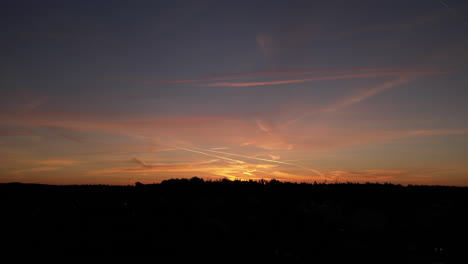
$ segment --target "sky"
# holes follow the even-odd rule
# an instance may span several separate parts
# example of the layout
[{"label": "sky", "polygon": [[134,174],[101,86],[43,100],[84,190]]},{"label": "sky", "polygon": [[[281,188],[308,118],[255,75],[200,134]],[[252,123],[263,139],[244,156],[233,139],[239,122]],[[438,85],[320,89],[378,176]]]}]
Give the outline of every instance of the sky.
[{"label": "sky", "polygon": [[468,186],[468,2],[460,0],[308,1],[285,0],[211,1],[95,1],[42,1],[4,0],[0,9],[0,92],[0,182],[16,182],[54,184],[97,184],[126,185],[136,183],[157,183],[170,178],[190,178],[244,180],[273,179],[292,182],[387,182],[396,184],[445,185]]}]

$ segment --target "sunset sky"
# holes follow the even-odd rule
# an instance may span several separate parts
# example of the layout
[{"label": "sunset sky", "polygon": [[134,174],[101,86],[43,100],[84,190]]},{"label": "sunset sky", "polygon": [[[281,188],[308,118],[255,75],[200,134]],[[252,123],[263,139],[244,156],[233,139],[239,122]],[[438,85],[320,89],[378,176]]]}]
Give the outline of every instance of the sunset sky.
[{"label": "sunset sky", "polygon": [[399,184],[427,184],[468,186],[468,2],[462,0],[314,1],[240,1],[119,1],[35,1],[7,0],[1,2],[0,15],[2,40],[0,44],[0,182],[18,182],[56,184],[114,184],[155,183],[169,178],[240,179],[272,179],[295,182],[389,182]]}]

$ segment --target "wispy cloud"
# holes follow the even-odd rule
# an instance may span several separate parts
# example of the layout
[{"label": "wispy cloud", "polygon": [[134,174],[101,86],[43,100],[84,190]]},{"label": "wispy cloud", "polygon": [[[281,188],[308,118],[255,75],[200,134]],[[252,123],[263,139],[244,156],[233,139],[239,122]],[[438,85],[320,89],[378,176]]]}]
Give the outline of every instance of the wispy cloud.
[{"label": "wispy cloud", "polygon": [[308,82],[326,80],[350,79],[357,78],[381,77],[386,76],[396,76],[419,75],[430,75],[447,73],[447,71],[399,71],[397,72],[377,72],[365,73],[349,74],[339,75],[319,76],[315,77],[298,79],[280,80],[273,81],[251,82],[221,82],[202,84],[195,85],[198,86],[221,87],[239,87],[256,86],[273,85],[286,84]]},{"label": "wispy cloud", "polygon": [[261,32],[257,34],[256,39],[257,46],[260,50],[264,56],[269,57],[273,55],[276,51],[277,47],[276,48],[275,42],[273,38],[270,34],[263,32]]},{"label": "wispy cloud", "polygon": [[[251,156],[213,150],[207,149],[192,147],[188,148],[182,147],[175,147],[178,149],[203,155],[218,158],[216,159],[199,161],[189,163],[167,164],[150,164],[138,158],[134,158],[133,161],[141,166],[138,168],[116,168],[109,170],[100,170],[96,173],[144,172],[169,171],[204,171],[216,175],[232,178],[247,177],[251,180],[260,175],[263,178],[270,173],[272,168],[276,168],[280,165],[286,165],[291,168],[296,169],[300,169],[300,174],[305,175],[309,174],[309,177],[319,176],[323,178],[323,174],[316,170],[307,167],[278,160],[280,156],[276,156],[271,159],[260,158],[257,156]],[[229,158],[233,156],[241,158],[246,160],[255,161],[255,163]],[[226,161],[229,163],[220,163],[220,161]],[[287,175],[295,175],[290,173]],[[216,154],[206,153],[209,152]]]},{"label": "wispy cloud", "polygon": [[36,168],[21,169],[12,171],[13,174],[17,174],[28,173],[38,172],[53,171],[62,169],[62,167],[34,167]]},{"label": "wispy cloud", "polygon": [[24,135],[28,135],[33,133],[33,132],[29,130],[15,129],[17,130],[11,129],[0,129],[0,136],[9,136]]},{"label": "wispy cloud", "polygon": [[[254,145],[261,148],[268,149],[271,145],[278,149],[290,149],[298,147],[301,148],[311,143],[298,143],[298,136],[291,137],[286,133],[283,132],[287,127],[300,121],[303,119],[315,114],[322,113],[326,113],[338,111],[345,108],[358,103],[384,91],[400,85],[406,83],[413,81],[421,76],[415,75],[403,75],[395,79],[381,83],[369,89],[364,90],[326,106],[318,108],[308,109],[304,109],[302,114],[294,118],[285,121],[277,125],[261,120],[256,121],[257,127],[262,131],[266,133],[266,137],[249,141],[244,145]],[[316,147],[324,148],[338,146],[345,142],[349,143],[348,139],[341,142],[340,138],[332,139],[327,139],[329,131],[322,138],[315,131],[313,143]],[[374,134],[370,133],[369,138],[374,138],[381,135],[380,133]]]},{"label": "wispy cloud", "polygon": [[[56,118],[52,115],[38,115],[18,114],[0,118],[0,124],[11,125],[16,125],[28,127],[35,126],[45,126],[70,129],[80,131],[95,131],[111,133],[125,134],[138,134],[134,131],[151,130],[151,129],[164,130],[174,130],[182,128],[199,129],[213,129],[213,124],[218,124],[223,121],[235,119],[231,117],[213,116],[183,116],[167,118],[146,119],[110,120],[71,120],[63,118]],[[67,139],[74,141],[82,141],[81,137],[71,137],[67,135]],[[183,134],[183,129],[179,131]]]},{"label": "wispy cloud", "polygon": [[169,172],[192,173],[194,172],[199,173],[208,173],[214,176],[219,176],[231,179],[237,179],[242,178],[253,179],[260,176],[255,175],[260,172],[262,176],[269,175],[269,172],[277,166],[273,164],[246,164],[248,163],[241,164],[223,163],[217,164],[212,162],[206,163],[182,164],[169,164],[149,165],[145,162],[146,166],[130,167],[118,167],[101,169],[90,172],[90,175],[100,175],[120,173],[126,174],[129,173],[150,173]]},{"label": "wispy cloud", "polygon": [[144,167],[152,167],[152,166],[147,164],[147,163],[142,160],[138,158],[135,158],[132,160]]},{"label": "wispy cloud", "polygon": [[163,167],[186,166],[201,165],[210,164],[219,161],[219,159],[201,160],[193,162],[187,163],[166,164],[149,164],[141,159],[139,158],[133,158],[132,161],[133,161],[145,168],[159,168]]},{"label": "wispy cloud", "polygon": [[205,171],[209,171],[213,169],[212,166],[199,166],[183,165],[177,164],[173,165],[167,164],[168,165],[152,166],[126,167],[118,167],[101,169],[90,172],[90,174],[97,174],[120,173],[130,173],[151,172],[190,172]]},{"label": "wispy cloud", "polygon": [[365,67],[361,68],[355,67],[357,68],[323,68],[301,69],[280,69],[264,70],[248,72],[230,73],[215,75],[201,77],[189,79],[182,79],[170,80],[151,82],[145,82],[145,84],[150,85],[172,84],[183,83],[192,83],[212,81],[223,80],[230,80],[235,79],[256,77],[265,76],[277,76],[298,75],[331,73],[346,72],[359,72],[382,71],[391,71],[402,70],[406,67]]},{"label": "wispy cloud", "polygon": [[354,132],[350,131],[342,132],[330,131],[326,130],[314,132],[314,137],[301,137],[297,135],[288,139],[295,147],[295,149],[302,150],[320,150],[329,149],[347,146],[373,144],[381,142],[387,142],[393,140],[400,140],[410,138],[419,138],[435,136],[452,135],[461,135],[468,134],[468,129],[427,129],[423,130],[393,130],[371,131],[360,131]]},{"label": "wispy cloud", "polygon": [[314,169],[311,169],[304,166],[299,165],[272,159],[265,159],[251,156],[243,155],[232,153],[217,151],[204,149],[196,148],[202,150],[217,153],[226,155],[240,157],[242,158],[256,160],[266,162],[292,166],[301,168],[312,172],[320,176],[322,176],[322,173]]},{"label": "wispy cloud", "polygon": [[286,127],[299,121],[313,114],[327,112],[334,112],[350,106],[365,100],[374,96],[375,95],[392,88],[415,80],[419,77],[418,75],[412,76],[411,75],[407,76],[404,75],[397,78],[377,85],[371,88],[350,96],[346,98],[340,100],[330,105],[317,109],[307,110],[301,115],[293,119],[287,121],[280,125],[280,127]]},{"label": "wispy cloud", "polygon": [[264,120],[256,120],[257,127],[262,131],[269,134],[274,130],[274,125],[271,123]]},{"label": "wispy cloud", "polygon": [[[179,149],[191,152],[214,157],[228,161],[240,164],[245,164],[245,162],[243,161],[233,159],[217,155],[214,155],[203,152],[200,151],[187,148],[179,147],[175,147],[178,149]],[[221,153],[220,152],[212,150],[207,150],[201,149],[201,150],[213,152],[217,153]]]},{"label": "wispy cloud", "polygon": [[361,170],[357,171],[337,170],[327,172],[326,176],[332,181],[345,182],[347,181],[352,182],[380,182],[378,183],[388,182],[410,184],[427,184],[431,182],[433,175],[430,173],[426,173],[418,171],[400,170],[372,169],[374,170]]},{"label": "wispy cloud", "polygon": [[425,129],[421,130],[417,130],[409,131],[406,135],[412,137],[417,136],[427,136],[446,135],[457,135],[468,134],[468,129]]},{"label": "wispy cloud", "polygon": [[79,143],[83,142],[83,137],[70,135],[64,134],[60,134],[61,137],[62,135],[62,137],[71,141]]},{"label": "wispy cloud", "polygon": [[321,109],[322,112],[330,112],[337,111],[348,106],[352,105],[367,99],[381,92],[411,81],[417,79],[414,77],[401,76],[394,80],[388,81],[374,87],[372,89],[366,90],[358,94],[348,98],[333,105],[332,106]]},{"label": "wispy cloud", "polygon": [[83,163],[81,161],[73,160],[40,160],[38,161],[34,161],[35,164],[46,165],[63,165],[61,166],[68,165],[74,165]]}]

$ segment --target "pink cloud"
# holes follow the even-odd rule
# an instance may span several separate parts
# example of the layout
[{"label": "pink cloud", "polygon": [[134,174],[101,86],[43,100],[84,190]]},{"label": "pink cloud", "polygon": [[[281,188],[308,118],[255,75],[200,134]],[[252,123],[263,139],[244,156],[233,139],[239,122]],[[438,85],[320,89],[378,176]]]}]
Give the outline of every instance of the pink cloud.
[{"label": "pink cloud", "polygon": [[253,86],[274,85],[296,83],[308,82],[324,80],[333,80],[344,79],[363,78],[375,77],[392,76],[396,76],[419,75],[426,75],[443,74],[448,72],[446,71],[407,71],[403,72],[399,71],[400,72],[375,72],[367,73],[347,74],[341,75],[319,76],[315,77],[298,79],[280,80],[274,81],[252,82],[239,82],[235,83],[229,82],[220,82],[204,84],[199,84],[195,86],[223,87],[242,87]]},{"label": "pink cloud", "polygon": [[383,142],[391,140],[399,140],[407,138],[415,138],[446,135],[455,135],[468,134],[468,129],[427,129],[425,130],[392,130],[356,132],[348,131],[344,132],[340,132],[328,130],[314,131],[313,134],[297,135],[291,135],[285,138],[289,143],[294,145],[294,149],[301,150],[321,150],[356,145],[366,145],[366,144]]},{"label": "pink cloud", "polygon": [[332,181],[345,182],[347,181],[352,182],[357,182],[361,183],[366,182],[377,182],[381,183],[388,182],[394,183],[413,184],[429,184],[432,180],[432,175],[419,172],[420,171],[395,170],[377,169],[372,170],[366,170],[352,171],[340,170],[330,171],[326,173],[326,177]]},{"label": "pink cloud", "polygon": [[369,67],[367,68],[327,68],[305,69],[281,69],[265,70],[248,72],[232,73],[208,76],[190,79],[167,80],[163,81],[151,82],[145,82],[145,84],[151,84],[156,85],[165,84],[188,83],[204,82],[208,81],[225,80],[244,78],[256,77],[261,76],[271,76],[294,75],[301,75],[310,74],[325,73],[348,72],[357,72],[380,71],[384,71],[401,70],[405,67]]},{"label": "pink cloud", "polygon": [[62,169],[62,167],[34,167],[36,168],[22,169],[12,171],[13,174],[32,173],[36,172],[53,171]]},{"label": "pink cloud", "polygon": [[33,162],[36,164],[47,165],[74,165],[79,164],[82,162],[75,160],[39,160],[41,161],[37,161]]},{"label": "pink cloud", "polygon": [[0,136],[9,136],[24,135],[28,135],[33,133],[33,132],[29,130],[15,129],[17,130],[9,129],[4,129],[0,130]]}]

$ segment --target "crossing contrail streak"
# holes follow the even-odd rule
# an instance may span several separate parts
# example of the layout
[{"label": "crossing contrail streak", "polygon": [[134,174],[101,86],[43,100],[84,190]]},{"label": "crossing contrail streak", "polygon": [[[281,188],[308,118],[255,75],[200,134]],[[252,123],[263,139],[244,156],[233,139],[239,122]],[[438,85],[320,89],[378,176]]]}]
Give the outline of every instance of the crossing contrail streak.
[{"label": "crossing contrail streak", "polygon": [[279,161],[260,158],[242,155],[238,154],[223,152],[219,151],[196,148],[197,149],[221,154],[235,156],[249,159],[253,159],[263,161],[274,163],[282,164],[287,165],[298,167],[304,169],[311,171],[320,176],[323,176],[323,174],[316,170],[312,169],[299,165],[286,162]]},{"label": "crossing contrail streak", "polygon": [[221,159],[230,161],[242,164],[246,163],[245,162],[237,160],[224,157],[210,154],[194,150],[186,148],[179,147],[175,147],[175,148],[187,151],[192,152],[209,156],[214,157]]},{"label": "crossing contrail streak", "polygon": [[448,9],[449,9],[449,6],[442,0],[440,0],[440,3],[445,7]]}]

